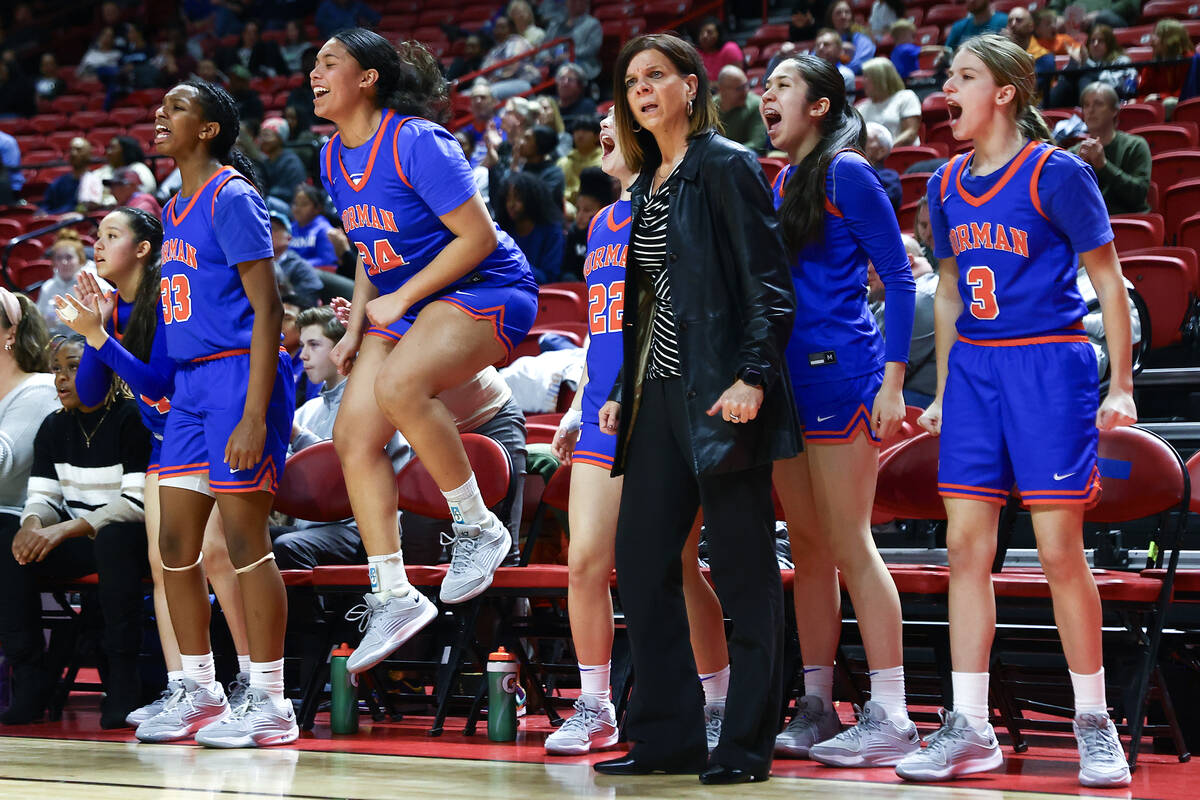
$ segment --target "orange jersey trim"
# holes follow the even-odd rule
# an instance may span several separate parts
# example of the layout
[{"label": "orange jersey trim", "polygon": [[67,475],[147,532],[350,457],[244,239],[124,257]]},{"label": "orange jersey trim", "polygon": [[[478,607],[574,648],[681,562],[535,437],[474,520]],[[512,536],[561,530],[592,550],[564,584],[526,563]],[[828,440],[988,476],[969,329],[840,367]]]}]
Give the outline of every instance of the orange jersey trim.
[{"label": "orange jersey trim", "polygon": [[393,135],[393,142],[392,146],[395,166],[398,176],[405,185],[412,189],[413,187],[403,172],[400,163],[398,152],[398,135],[401,129],[406,123],[415,118],[410,116],[400,120]]},{"label": "orange jersey trim", "polygon": [[963,493],[952,491],[945,491],[939,488],[937,493],[943,498],[965,499],[988,503],[992,503],[998,505],[1003,505],[1007,502],[1006,498],[985,496]]},{"label": "orange jersey trim", "polygon": [[1001,490],[990,487],[986,487],[939,482],[938,487],[939,491],[943,489],[952,490],[956,489],[993,495],[999,497],[1006,498],[1009,493],[1007,490]]},{"label": "orange jersey trim", "polygon": [[961,181],[961,175],[970,157],[964,157],[955,173],[954,178],[957,190],[964,200],[973,206],[978,207],[984,205],[998,194],[1015,174],[1032,153],[1036,146],[1034,142],[1030,141],[1022,149],[996,184],[985,194],[981,197],[976,197],[967,192],[963,187]]},{"label": "orange jersey trim", "polygon": [[[383,139],[383,134],[394,113],[388,109],[383,116],[373,140],[367,163],[362,176],[358,182],[354,181],[347,172],[341,157],[340,149],[338,155],[338,164],[343,176],[353,191],[358,192],[366,185],[371,174],[378,151]],[[331,151],[335,140],[340,141],[340,131],[329,144]]]},{"label": "orange jersey trim", "polygon": [[246,180],[249,183],[248,179],[247,179],[239,173],[233,172],[218,185],[213,194],[210,209],[210,216],[215,214],[215,204],[220,192],[224,187],[226,185],[233,180],[238,179]]},{"label": "orange jersey trim", "polygon": [[1038,184],[1043,166],[1052,153],[1059,148],[1053,147],[1047,147],[1038,159],[1035,165],[1030,181],[1030,194],[1032,201],[1034,207],[1041,216],[1049,221],[1041,206],[1038,188]]},{"label": "orange jersey trim", "polygon": [[613,467],[613,461],[602,461],[587,457],[576,456],[572,455],[572,464],[584,464],[598,467],[608,471]]},{"label": "orange jersey trim", "polygon": [[1081,331],[1077,334],[1067,333],[1028,337],[980,340],[959,336],[958,341],[973,345],[985,347],[1001,347],[1030,345],[1054,343],[1088,343],[1088,339],[1080,322],[1071,328]]},{"label": "orange jersey trim", "polygon": [[632,221],[632,215],[624,221],[618,224],[614,224],[616,204],[614,204],[609,207],[610,211],[606,221],[610,231],[617,232],[629,225]]},{"label": "orange jersey trim", "polygon": [[505,308],[503,305],[492,308],[480,310],[474,309],[456,299],[449,297],[440,297],[438,301],[447,303],[473,318],[479,320],[488,320],[493,324],[493,336],[505,349],[506,354],[510,354],[516,346],[502,333]]},{"label": "orange jersey trim", "polygon": [[208,178],[200,188],[193,194],[183,212],[180,216],[176,217],[175,213],[176,203],[178,195],[173,196],[169,203],[170,206],[169,213],[172,224],[177,225],[181,224],[187,217],[199,196],[203,193],[209,184],[220,175],[230,169],[226,166],[222,166]]}]

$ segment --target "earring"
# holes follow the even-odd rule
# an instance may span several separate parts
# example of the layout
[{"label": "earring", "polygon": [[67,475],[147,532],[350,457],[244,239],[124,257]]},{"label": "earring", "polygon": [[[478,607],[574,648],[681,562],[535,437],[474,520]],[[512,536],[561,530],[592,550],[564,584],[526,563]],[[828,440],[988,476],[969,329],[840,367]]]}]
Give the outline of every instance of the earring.
[{"label": "earring", "polygon": [[693,99],[689,98],[688,102],[687,111],[689,117],[693,114]]},{"label": "earring", "polygon": [[5,350],[7,351],[11,351],[12,349],[12,343],[10,342],[6,342],[5,345]]},{"label": "earring", "polygon": [[632,125],[631,130],[635,133],[642,132],[643,128],[635,122]]}]

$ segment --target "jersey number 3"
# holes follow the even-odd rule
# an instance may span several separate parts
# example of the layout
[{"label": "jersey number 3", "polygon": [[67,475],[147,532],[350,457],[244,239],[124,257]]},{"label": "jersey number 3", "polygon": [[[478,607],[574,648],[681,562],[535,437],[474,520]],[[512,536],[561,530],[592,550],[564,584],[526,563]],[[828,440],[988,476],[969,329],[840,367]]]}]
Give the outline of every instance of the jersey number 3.
[{"label": "jersey number 3", "polygon": [[190,319],[192,311],[190,299],[190,284],[186,274],[178,274],[172,277],[162,277],[160,284],[161,301],[164,323],[169,325],[173,322],[184,322]]},{"label": "jersey number 3", "polygon": [[593,285],[589,290],[588,320],[590,334],[594,335],[620,331],[623,319],[624,295],[624,281],[615,281],[607,287],[602,284]]},{"label": "jersey number 3", "polygon": [[984,266],[975,266],[968,269],[966,277],[967,284],[972,287],[970,311],[975,318],[983,320],[995,320],[998,316],[999,310],[995,293],[996,286],[994,273],[991,268]]}]

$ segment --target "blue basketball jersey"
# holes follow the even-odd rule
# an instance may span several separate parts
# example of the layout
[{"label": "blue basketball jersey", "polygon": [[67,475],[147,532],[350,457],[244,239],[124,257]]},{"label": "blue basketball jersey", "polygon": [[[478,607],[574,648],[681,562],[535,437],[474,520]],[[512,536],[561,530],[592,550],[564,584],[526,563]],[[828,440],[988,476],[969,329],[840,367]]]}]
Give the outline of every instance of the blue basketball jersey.
[{"label": "blue basketball jersey", "polygon": [[[170,400],[164,397],[151,398],[134,390],[138,400],[138,406],[145,427],[152,433],[161,437],[165,426],[166,415],[170,409]],[[120,342],[127,327],[133,308],[133,302],[125,302],[118,294],[112,317],[106,327],[109,333]],[[121,377],[129,384],[131,379],[123,375]]]},{"label": "blue basketball jersey", "polygon": [[[443,127],[419,117],[403,117],[387,109],[372,140],[352,149],[344,146],[338,133],[324,146],[321,154],[322,180],[340,214],[346,234],[357,249],[369,277],[382,295],[395,291],[434,259],[456,236],[438,219],[471,199],[477,192],[474,176],[458,142]],[[472,285],[509,286],[530,274],[528,263],[515,242],[497,227],[497,247],[471,272],[446,287],[446,291]]]},{"label": "blue basketball jersey", "polygon": [[273,257],[270,225],[264,201],[248,180],[229,167],[222,167],[190,199],[175,195],[163,211],[164,237],[161,270],[161,305],[169,355],[179,363],[250,348],[254,313],[243,287],[238,263]]},{"label": "blue basketball jersey", "polygon": [[934,173],[928,184],[928,201],[935,253],[939,258],[956,257],[959,275],[958,286],[964,308],[956,324],[959,336],[977,340],[1017,338],[1052,333],[1079,326],[1087,308],[1076,287],[1077,256],[1112,241],[1113,236],[1094,172],[1079,158],[1050,144],[1030,142],[1004,167],[982,178],[970,175],[973,152],[957,156]]},{"label": "blue basketball jersey", "polygon": [[622,329],[625,289],[625,268],[631,230],[631,201],[620,200],[596,213],[591,223],[587,243],[587,254],[583,271],[588,290],[588,325],[590,338],[587,354],[588,382],[585,387],[582,403],[583,421],[597,422],[599,410],[608,399],[623,359],[622,346]]},{"label": "blue basketball jersey", "polygon": [[[798,307],[786,354],[793,383],[798,386],[850,379],[877,372],[888,361],[907,362],[915,299],[915,286],[894,212],[876,173],[864,157],[855,151],[843,151],[833,158],[827,172],[823,237],[804,246],[791,269]],[[887,292],[887,326],[889,334],[886,345],[867,303],[868,262],[874,263]],[[777,210],[782,205],[786,183],[797,167],[792,166],[778,173],[772,192]]]}]

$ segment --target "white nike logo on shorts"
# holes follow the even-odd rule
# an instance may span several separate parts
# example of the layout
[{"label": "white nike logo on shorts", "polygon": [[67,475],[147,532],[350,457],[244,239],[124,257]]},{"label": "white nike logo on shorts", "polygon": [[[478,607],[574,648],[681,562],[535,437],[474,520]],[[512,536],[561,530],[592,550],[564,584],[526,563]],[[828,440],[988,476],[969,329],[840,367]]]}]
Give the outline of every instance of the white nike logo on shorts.
[{"label": "white nike logo on shorts", "polygon": [[817,422],[820,423],[834,418],[837,415],[830,415],[825,417],[817,416]]},{"label": "white nike logo on shorts", "polygon": [[1061,475],[1056,472],[1053,477],[1055,481],[1059,481],[1073,476],[1077,472],[1073,472]]}]

